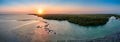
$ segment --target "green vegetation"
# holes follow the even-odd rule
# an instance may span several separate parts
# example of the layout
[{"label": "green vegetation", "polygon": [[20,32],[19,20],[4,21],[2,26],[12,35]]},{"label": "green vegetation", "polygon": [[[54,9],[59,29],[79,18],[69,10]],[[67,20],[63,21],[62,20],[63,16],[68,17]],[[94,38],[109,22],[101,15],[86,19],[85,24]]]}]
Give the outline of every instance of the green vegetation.
[{"label": "green vegetation", "polygon": [[63,21],[61,20],[66,20],[72,23],[78,24],[84,26],[97,26],[106,24],[106,22],[107,22],[109,17],[114,16],[120,17],[118,15],[108,14],[73,14],[75,15],[71,14],[47,14],[42,16],[38,15],[37,16],[43,17],[45,19],[58,20]]}]

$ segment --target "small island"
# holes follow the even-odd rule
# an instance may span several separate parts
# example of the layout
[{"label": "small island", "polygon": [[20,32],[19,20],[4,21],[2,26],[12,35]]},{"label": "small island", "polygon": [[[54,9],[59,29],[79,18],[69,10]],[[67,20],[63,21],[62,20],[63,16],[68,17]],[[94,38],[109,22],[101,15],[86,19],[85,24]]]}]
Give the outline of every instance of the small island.
[{"label": "small island", "polygon": [[106,24],[108,20],[111,16],[114,16],[119,18],[120,16],[120,15],[110,14],[49,14],[43,15],[31,14],[32,15],[38,16],[39,17],[43,17],[45,19],[53,20],[57,20],[61,21],[66,20],[70,22],[71,23],[77,24],[83,26],[98,26]]}]

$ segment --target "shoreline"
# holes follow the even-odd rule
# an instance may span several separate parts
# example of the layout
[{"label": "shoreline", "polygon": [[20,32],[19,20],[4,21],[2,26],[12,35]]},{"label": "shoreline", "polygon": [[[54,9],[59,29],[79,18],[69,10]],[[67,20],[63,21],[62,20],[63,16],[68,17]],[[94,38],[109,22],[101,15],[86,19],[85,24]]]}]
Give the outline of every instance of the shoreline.
[{"label": "shoreline", "polygon": [[[101,38],[97,38],[89,40],[84,40],[87,42],[120,42],[120,31],[117,33],[111,34]],[[39,17],[41,16],[35,15]],[[57,19],[52,19],[55,20]],[[117,19],[118,19],[118,18],[117,17]]]},{"label": "shoreline", "polygon": [[44,19],[57,20],[61,21],[66,20],[70,22],[71,23],[77,24],[83,26],[98,26],[105,25],[111,16],[119,17],[117,16],[119,15],[109,14],[73,14],[75,15],[69,14],[52,14],[40,15],[34,14],[30,14],[28,15],[32,15],[44,18]]}]

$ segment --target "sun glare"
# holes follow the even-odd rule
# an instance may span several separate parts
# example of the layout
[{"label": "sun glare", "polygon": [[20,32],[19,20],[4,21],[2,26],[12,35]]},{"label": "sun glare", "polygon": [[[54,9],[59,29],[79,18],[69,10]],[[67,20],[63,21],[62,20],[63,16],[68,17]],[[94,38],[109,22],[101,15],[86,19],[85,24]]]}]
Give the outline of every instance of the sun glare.
[{"label": "sun glare", "polygon": [[38,9],[37,11],[39,15],[43,14],[44,10],[42,9]]}]

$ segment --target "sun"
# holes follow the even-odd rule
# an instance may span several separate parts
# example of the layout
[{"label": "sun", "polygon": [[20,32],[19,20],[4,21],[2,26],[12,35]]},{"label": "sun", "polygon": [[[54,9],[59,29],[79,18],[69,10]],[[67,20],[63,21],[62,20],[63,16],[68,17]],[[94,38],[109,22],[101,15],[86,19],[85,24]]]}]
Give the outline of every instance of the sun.
[{"label": "sun", "polygon": [[39,15],[43,14],[44,10],[42,9],[38,9],[37,12]]}]

